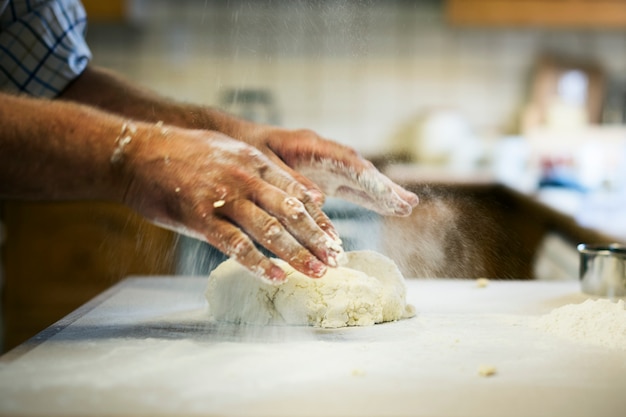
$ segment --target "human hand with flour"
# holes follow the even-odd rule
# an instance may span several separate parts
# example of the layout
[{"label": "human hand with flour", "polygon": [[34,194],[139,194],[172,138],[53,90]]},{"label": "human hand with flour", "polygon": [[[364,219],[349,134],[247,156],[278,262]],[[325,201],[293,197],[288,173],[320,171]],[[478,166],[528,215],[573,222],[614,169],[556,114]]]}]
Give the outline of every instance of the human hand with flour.
[{"label": "human hand with flour", "polygon": [[[324,194],[340,197],[369,208],[383,215],[407,216],[418,202],[418,197],[392,182],[351,148],[323,139],[310,130],[287,130],[238,120],[236,135],[241,136],[239,141],[212,131],[192,131],[208,146],[204,154],[198,144],[189,144],[189,154],[180,154],[182,137],[177,135],[175,144],[171,140],[164,142],[174,148],[167,152],[177,152],[183,174],[179,181],[187,183],[184,191],[182,186],[170,202],[184,212],[175,218],[159,213],[148,214],[158,223],[206,241],[260,275],[277,281],[285,277],[282,271],[256,249],[249,237],[292,265],[295,269],[312,277],[324,276],[326,265],[336,266],[342,251],[337,233],[329,220],[321,210]],[[160,158],[158,146],[152,141],[146,155],[149,165]],[[176,167],[165,166],[155,170],[167,183],[172,181],[169,171],[176,171]],[[190,131],[175,128],[171,133],[182,132],[183,139]],[[244,142],[250,143],[254,148],[247,146]]]},{"label": "human hand with flour", "polygon": [[157,224],[207,242],[260,276],[270,280],[283,280],[286,274],[256,248],[253,241],[257,242],[279,257],[287,261],[297,270],[315,278],[325,274],[327,266],[336,266],[342,251],[337,233],[329,220],[306,188],[255,148],[216,132],[160,126],[136,129],[137,138],[124,150],[126,168],[131,174],[124,202]]},{"label": "human hand with flour", "polygon": [[37,199],[97,199],[123,202],[157,224],[208,242],[258,275],[271,280],[283,280],[286,274],[254,246],[255,241],[286,261],[297,270],[311,277],[322,277],[328,267],[336,266],[342,251],[337,233],[321,209],[325,194],[341,197],[386,215],[408,215],[418,200],[416,196],[393,183],[350,148],[322,138],[310,130],[289,130],[249,122],[209,107],[186,104],[164,98],[130,83],[117,75],[90,66],[61,93],[62,100],[44,100],[2,94],[0,113],[4,115],[0,133],[1,146],[8,151],[0,153],[0,197]]},{"label": "human hand with flour", "polygon": [[[417,196],[396,185],[352,149],[321,138],[309,130],[287,130],[240,121],[238,128],[240,141],[209,130],[189,130],[170,127],[165,128],[172,139],[163,141],[151,141],[140,160],[150,174],[147,178],[136,178],[129,195],[141,195],[147,184],[168,184],[167,189],[147,196],[154,204],[145,204],[145,196],[136,205],[132,199],[126,202],[157,223],[208,242],[255,273],[271,280],[283,280],[285,273],[254,247],[253,239],[304,274],[316,278],[325,274],[327,266],[337,266],[342,252],[337,232],[321,209],[325,194],[344,198],[385,215],[408,215],[418,202]],[[185,143],[190,135],[201,143]],[[249,127],[247,134],[241,135],[243,126]],[[162,194],[168,201],[153,199]],[[177,195],[166,192],[176,187]]]},{"label": "human hand with flour", "polygon": [[323,276],[328,266],[336,266],[342,251],[336,231],[307,188],[254,147],[215,131],[182,128],[163,124],[142,122],[63,100],[54,101],[29,98],[0,93],[0,114],[4,116],[0,134],[0,197],[43,200],[106,200],[124,203],[154,223],[208,242],[258,275],[271,280],[283,280],[286,274],[256,248],[254,240],[290,264],[297,270],[311,277]]},{"label": "human hand with flour", "polygon": [[[276,127],[251,124],[247,129],[247,134],[241,135],[241,139],[257,147],[276,163],[304,184],[312,188],[320,188],[326,195],[342,198],[384,215],[408,216],[420,200],[415,194],[406,190],[393,182],[377,170],[372,163],[362,158],[354,149],[323,138],[313,131],[304,129],[298,130],[281,129]],[[317,201],[323,201],[323,196]]]}]

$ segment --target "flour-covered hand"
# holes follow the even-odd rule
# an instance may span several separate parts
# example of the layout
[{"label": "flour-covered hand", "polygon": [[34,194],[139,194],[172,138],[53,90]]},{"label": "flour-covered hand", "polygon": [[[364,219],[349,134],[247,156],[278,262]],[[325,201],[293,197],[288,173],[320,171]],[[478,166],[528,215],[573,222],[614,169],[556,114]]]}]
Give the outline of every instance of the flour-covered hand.
[{"label": "flour-covered hand", "polygon": [[311,197],[306,188],[255,148],[216,132],[182,129],[156,125],[149,128],[131,129],[135,132],[118,154],[120,166],[129,171],[130,180],[125,202],[155,223],[208,242],[258,275],[271,280],[281,280],[285,278],[284,272],[256,248],[254,240],[308,276],[320,277],[325,273],[327,265],[335,266],[342,250],[331,223]]},{"label": "flour-covered hand", "polygon": [[268,155],[278,164],[280,164],[301,182],[312,188],[311,181],[327,195],[339,197],[375,211],[383,215],[408,216],[420,200],[415,194],[406,190],[393,182],[377,170],[372,163],[364,159],[352,148],[322,138],[311,130],[288,130],[266,127],[259,128],[251,135],[244,139]]}]

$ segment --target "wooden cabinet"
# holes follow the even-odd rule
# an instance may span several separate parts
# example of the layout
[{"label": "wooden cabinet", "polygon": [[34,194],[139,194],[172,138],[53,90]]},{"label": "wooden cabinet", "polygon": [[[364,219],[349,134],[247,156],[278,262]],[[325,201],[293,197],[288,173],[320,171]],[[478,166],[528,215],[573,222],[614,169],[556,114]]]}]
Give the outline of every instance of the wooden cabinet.
[{"label": "wooden cabinet", "polygon": [[126,0],[108,0],[104,1],[100,0],[81,0],[87,13],[89,21],[121,21],[126,19],[128,14],[128,6]]},{"label": "wooden cabinet", "polygon": [[148,223],[126,207],[105,203],[44,203],[6,202],[2,207],[2,217],[6,231],[6,238],[2,249],[4,276],[2,307],[4,331],[4,348],[8,349],[26,340],[71,312],[127,275],[172,274],[174,266],[174,234]]},{"label": "wooden cabinet", "polygon": [[502,26],[570,28],[626,28],[626,0],[446,0],[446,19],[452,26]]}]

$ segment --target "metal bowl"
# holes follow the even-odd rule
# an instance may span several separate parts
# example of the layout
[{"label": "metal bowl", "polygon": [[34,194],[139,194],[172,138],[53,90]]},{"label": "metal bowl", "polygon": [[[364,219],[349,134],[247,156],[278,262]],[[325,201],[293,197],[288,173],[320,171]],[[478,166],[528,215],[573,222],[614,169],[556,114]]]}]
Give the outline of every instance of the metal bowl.
[{"label": "metal bowl", "polygon": [[581,283],[582,291],[588,294],[606,297],[621,297],[626,296],[626,245],[614,243],[605,245],[597,244],[579,244],[577,248],[580,255],[580,265],[579,276]]}]

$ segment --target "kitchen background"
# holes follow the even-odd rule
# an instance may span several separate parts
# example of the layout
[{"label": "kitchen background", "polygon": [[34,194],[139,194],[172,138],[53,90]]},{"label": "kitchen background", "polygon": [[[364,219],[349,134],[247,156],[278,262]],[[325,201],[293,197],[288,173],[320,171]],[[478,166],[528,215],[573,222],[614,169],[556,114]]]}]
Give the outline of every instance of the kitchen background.
[{"label": "kitchen background", "polygon": [[304,1],[127,0],[127,18],[111,25],[92,21],[88,33],[95,63],[120,71],[141,84],[178,99],[217,105],[224,104],[224,95],[233,90],[262,90],[271,94],[280,124],[291,127],[311,127],[329,137],[357,148],[369,156],[389,151],[394,137],[404,127],[430,111],[445,108],[456,112],[480,140],[491,139],[516,132],[521,108],[527,103],[533,68],[542,54],[551,53],[600,65],[617,89],[626,95],[626,26],[619,28],[556,29],[552,27],[491,28],[454,26],[446,20],[446,1],[424,0],[358,1],[354,0]]},{"label": "kitchen background", "polygon": [[[544,60],[569,63],[575,68],[592,68],[598,79],[593,86],[589,79],[589,96],[600,97],[588,121],[615,127],[626,125],[626,22],[597,21],[593,24],[562,25],[543,1],[533,12],[535,21],[553,22],[536,25],[521,25],[506,20],[468,25],[461,21],[466,9],[475,9],[480,1],[395,0],[389,1],[303,1],[129,0],[124,3],[124,19],[112,22],[94,21],[87,34],[96,63],[119,71],[142,84],[177,99],[218,106],[250,118],[294,128],[306,127],[351,146],[374,160],[396,156],[421,163],[419,167],[433,166],[464,175],[484,172],[523,190],[534,190],[540,181],[564,183],[566,187],[544,189],[541,198],[593,225],[615,228],[626,234],[626,225],[617,212],[624,199],[582,198],[580,187],[599,189],[622,187],[626,172],[618,167],[626,164],[626,129],[587,130],[584,118],[557,116],[547,130],[533,129],[550,123],[533,123],[530,108],[545,99],[535,93],[546,70]],[[588,205],[607,214],[588,216]],[[558,120],[573,120],[568,126]],[[567,4],[571,0],[560,0],[555,3]],[[578,104],[585,107],[585,97]]]},{"label": "kitchen background", "polygon": [[[622,211],[626,198],[626,1],[538,0],[447,1],[425,0],[336,0],[332,1],[282,0],[126,0],[101,2],[85,0],[90,19],[87,38],[94,56],[93,63],[119,72],[142,85],[176,99],[218,106],[250,118],[294,128],[306,127],[357,149],[396,178],[450,182],[499,181],[530,194],[578,219],[582,224],[610,231],[612,235],[626,236],[626,219]],[[152,247],[146,226],[133,226],[125,212],[108,221],[103,246],[114,241],[115,231],[141,237],[142,244],[130,243],[123,248]],[[24,207],[5,207],[7,231],[3,251],[6,270],[18,268],[11,248],[11,219],[27,219]],[[109,282],[144,268],[132,268],[110,254],[99,268],[106,268]],[[90,256],[72,254],[67,261],[83,274],[71,284],[76,288],[86,285]],[[547,245],[571,263],[573,247],[549,235]],[[75,214],[69,221],[79,238],[92,239]],[[23,220],[20,227],[62,225],[60,214],[44,224]],[[31,240],[23,246],[31,249],[21,265],[31,266],[31,253],[44,253],[48,245],[37,251]],[[511,6],[508,13],[489,12],[488,3]],[[364,224],[341,218],[345,233]],[[197,249],[190,241],[180,246],[193,258]],[[48,294],[69,298],[52,282]],[[14,315],[23,316],[26,304],[14,303]],[[370,222],[366,236],[377,235],[376,222]],[[157,265],[163,260],[146,257],[146,265]],[[63,307],[70,312],[71,300]]]}]

